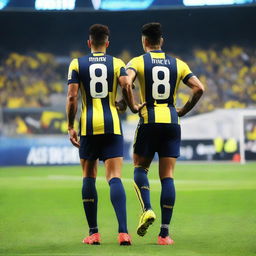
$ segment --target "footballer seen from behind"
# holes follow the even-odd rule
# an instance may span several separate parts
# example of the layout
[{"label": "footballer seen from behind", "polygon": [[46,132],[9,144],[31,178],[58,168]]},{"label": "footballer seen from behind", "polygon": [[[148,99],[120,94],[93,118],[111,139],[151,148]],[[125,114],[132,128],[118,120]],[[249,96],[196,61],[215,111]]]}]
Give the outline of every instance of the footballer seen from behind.
[{"label": "footballer seen from behind", "polygon": [[[123,139],[121,126],[115,101],[116,97],[118,84],[127,89],[127,75],[125,69],[125,65],[122,60],[116,58],[106,54],[106,50],[109,44],[109,29],[106,25],[95,24],[89,28],[89,35],[88,46],[91,50],[91,54],[77,59],[73,59],[69,66],[68,79],[68,91],[66,107],[70,140],[73,145],[79,148],[79,152],[83,175],[82,195],[83,205],[89,228],[89,236],[84,239],[82,243],[89,244],[100,244],[100,235],[97,223],[97,192],[95,183],[97,175],[98,159],[104,161],[106,172],[106,177],[110,187],[110,196],[116,215],[118,222],[118,240],[120,245],[131,245],[131,240],[127,228],[126,203],[126,197],[123,185],[121,181],[121,172],[123,157]],[[74,123],[78,105],[78,96],[79,90],[81,94],[82,106],[80,121],[80,140],[79,142],[77,133],[74,129]]]},{"label": "footballer seen from behind", "polygon": [[[161,213],[161,227],[157,242],[160,245],[169,245],[174,243],[169,234],[169,226],[171,221],[175,199],[174,174],[174,169],[176,161],[180,154],[180,148],[181,134],[179,118],[183,116],[191,110],[199,100],[204,91],[204,86],[199,80],[191,71],[187,64],[181,60],[168,55],[162,50],[163,39],[161,25],[160,23],[149,23],[142,26],[142,43],[145,54],[134,58],[127,64],[127,70],[129,82],[129,92],[123,91],[124,97],[132,112],[136,112],[136,106],[132,93],[132,85],[136,77],[139,79],[140,98],[141,102],[147,103],[140,111],[140,119],[135,136],[134,151],[134,179],[135,189],[142,207],[142,212],[137,230],[137,234],[141,236],[145,235],[149,226],[155,221],[156,217],[150,202],[150,188],[147,176],[152,160],[157,151],[159,158],[159,175],[161,183],[161,195],[160,199]],[[192,93],[191,97],[182,108],[176,109],[175,104],[177,92],[181,81],[191,89]]]}]

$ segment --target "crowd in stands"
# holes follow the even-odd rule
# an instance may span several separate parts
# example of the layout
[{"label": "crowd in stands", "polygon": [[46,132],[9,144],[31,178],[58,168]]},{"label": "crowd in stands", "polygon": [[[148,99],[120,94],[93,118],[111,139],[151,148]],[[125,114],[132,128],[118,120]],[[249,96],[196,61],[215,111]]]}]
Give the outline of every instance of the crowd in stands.
[{"label": "crowd in stands", "polygon": [[[194,74],[196,74],[206,87],[206,91],[199,105],[193,110],[192,114],[203,113],[211,111],[218,108],[243,108],[256,105],[256,49],[236,46],[205,49],[194,49],[192,53],[186,54],[186,56],[176,55],[176,57],[180,58],[187,62]],[[56,58],[53,54],[47,53],[33,52],[35,53],[25,54],[12,53],[0,61],[0,107],[5,108],[29,108],[52,107],[54,111],[55,100],[51,100],[53,95],[61,96],[61,101],[65,104],[67,70],[70,59],[81,56],[82,52],[72,52],[69,57],[61,57]],[[189,90],[185,85],[181,84],[177,100],[177,106],[183,106],[189,97]],[[119,57],[126,63],[133,57],[129,51],[123,51]]]},{"label": "crowd in stands", "polygon": [[28,55],[12,53],[0,62],[0,106],[10,108],[39,107],[47,106],[51,105],[49,98],[51,94],[64,92],[61,75],[59,71],[60,67],[56,62],[56,59],[53,54],[36,52]]},{"label": "crowd in stands", "polygon": [[194,56],[188,62],[192,68],[194,73],[198,75],[199,79],[206,85],[206,91],[204,99],[200,105],[200,112],[207,112],[219,108],[223,108],[227,109],[234,108],[243,108],[256,105],[256,52],[255,48],[245,48],[234,46],[232,47],[227,47],[220,49],[212,49],[206,50],[198,49],[194,50]]},{"label": "crowd in stands", "polygon": [[[192,55],[185,60],[194,72],[206,86],[206,91],[203,102],[201,102],[201,108],[196,111],[200,112],[204,112],[213,110],[217,108],[243,108],[256,103],[256,50],[252,48],[245,48],[234,46],[218,49],[195,49]],[[74,57],[80,56],[81,52],[71,52],[71,58],[66,58],[67,62],[65,64],[57,62],[53,54],[37,52],[27,55],[12,53],[0,62],[0,106],[10,108],[33,107],[40,107],[49,106],[53,103],[49,101],[49,96],[53,94],[65,94],[66,74],[69,60]],[[178,104],[184,104],[188,97],[188,91],[181,85],[178,97]],[[127,51],[123,51],[119,57],[127,63],[133,56]],[[177,56],[183,59],[182,56]]]}]

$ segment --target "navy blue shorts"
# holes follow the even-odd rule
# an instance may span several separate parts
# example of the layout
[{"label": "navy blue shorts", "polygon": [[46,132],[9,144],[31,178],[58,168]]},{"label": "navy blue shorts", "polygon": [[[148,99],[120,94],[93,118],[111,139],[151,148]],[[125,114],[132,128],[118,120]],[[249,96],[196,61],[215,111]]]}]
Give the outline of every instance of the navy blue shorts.
[{"label": "navy blue shorts", "polygon": [[80,146],[79,151],[80,159],[94,160],[99,159],[104,161],[110,158],[119,157],[123,157],[123,137],[122,135],[110,134],[103,134],[101,135],[96,135],[80,136]]},{"label": "navy blue shorts", "polygon": [[135,137],[134,149],[134,153],[138,154],[138,155],[151,158],[154,157],[155,152],[157,152],[159,157],[171,157],[175,158],[179,157],[180,153],[181,132],[180,125],[176,124],[171,124],[156,123],[152,124],[139,124]]}]

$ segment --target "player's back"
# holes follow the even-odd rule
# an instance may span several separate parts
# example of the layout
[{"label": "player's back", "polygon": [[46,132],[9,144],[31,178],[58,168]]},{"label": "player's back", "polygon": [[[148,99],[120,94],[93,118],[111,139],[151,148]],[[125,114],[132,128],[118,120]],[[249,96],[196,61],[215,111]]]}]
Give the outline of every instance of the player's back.
[{"label": "player's back", "polygon": [[71,62],[69,70],[69,82],[79,82],[82,99],[82,109],[80,123],[80,129],[81,135],[113,134],[121,134],[121,127],[119,118],[115,104],[117,90],[118,78],[120,75],[121,70],[124,66],[124,63],[119,59],[103,53],[94,53],[75,59]]},{"label": "player's back", "polygon": [[141,114],[142,117],[141,122],[146,124],[149,123],[179,123],[179,119],[175,108],[176,96],[180,81],[186,82],[193,74],[190,70],[186,63],[178,59],[168,55],[159,49],[155,51],[151,51],[133,59],[128,63],[127,68],[133,69],[136,73],[140,83],[140,94],[141,102],[147,102],[146,106],[142,109]]}]

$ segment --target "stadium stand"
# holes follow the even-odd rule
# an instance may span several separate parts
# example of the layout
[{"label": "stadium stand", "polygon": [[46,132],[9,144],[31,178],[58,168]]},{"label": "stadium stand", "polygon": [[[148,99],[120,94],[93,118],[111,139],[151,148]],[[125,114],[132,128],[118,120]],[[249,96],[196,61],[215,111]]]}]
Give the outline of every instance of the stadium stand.
[{"label": "stadium stand", "polygon": [[60,71],[61,65],[56,62],[56,59],[53,54],[47,53],[36,52],[28,54],[11,53],[1,62],[0,75],[0,106],[10,108],[39,107],[43,107],[52,105],[48,96],[64,92],[62,80],[63,73]]},{"label": "stadium stand", "polygon": [[[15,124],[15,129],[8,128],[6,131],[19,134],[34,133],[65,133],[65,115],[63,114],[66,94],[66,76],[68,64],[71,58],[78,57],[84,54],[78,51],[70,52],[70,56],[58,57],[51,53],[34,52],[29,54],[11,53],[2,59],[0,69],[0,105],[3,110],[10,109],[17,110],[17,114],[8,115],[8,123]],[[186,61],[194,72],[206,86],[206,92],[204,96],[204,100],[191,113],[191,115],[207,112],[222,108],[226,109],[235,108],[244,108],[256,105],[256,53],[255,49],[241,46],[219,47],[215,47],[205,49],[195,48],[192,53],[187,53],[176,56]],[[183,105],[187,100],[189,96],[187,87],[182,85],[178,94],[177,103],[178,106]],[[127,63],[134,55],[130,52],[125,50],[118,56]],[[21,108],[32,108],[34,113],[36,108],[37,114],[29,115],[28,117],[29,110],[21,111]],[[129,114],[123,117],[129,120],[134,120],[134,115]],[[48,120],[46,126],[44,119]],[[41,109],[47,107],[48,109]]]},{"label": "stadium stand", "polygon": [[[206,86],[207,90],[204,99],[204,105],[197,109],[198,112],[205,112],[213,110],[217,108],[243,108],[251,105],[255,105],[256,99],[256,88],[255,84],[256,78],[256,53],[255,49],[236,46],[229,47],[204,49],[195,49],[190,57],[186,59],[193,72],[199,76]],[[61,95],[65,95],[65,80],[67,67],[70,57],[56,57],[50,53],[44,53],[36,52],[32,54],[24,54],[12,53],[1,61],[0,76],[0,103],[1,107],[13,108],[28,107],[44,107],[57,105],[56,100],[50,101],[50,97],[56,94]],[[185,103],[188,97],[187,91],[181,86],[178,100],[180,105]],[[132,58],[132,54],[127,51],[123,51],[119,57],[123,59],[126,63]],[[71,53],[71,58],[81,56],[81,52],[77,51]]]}]

